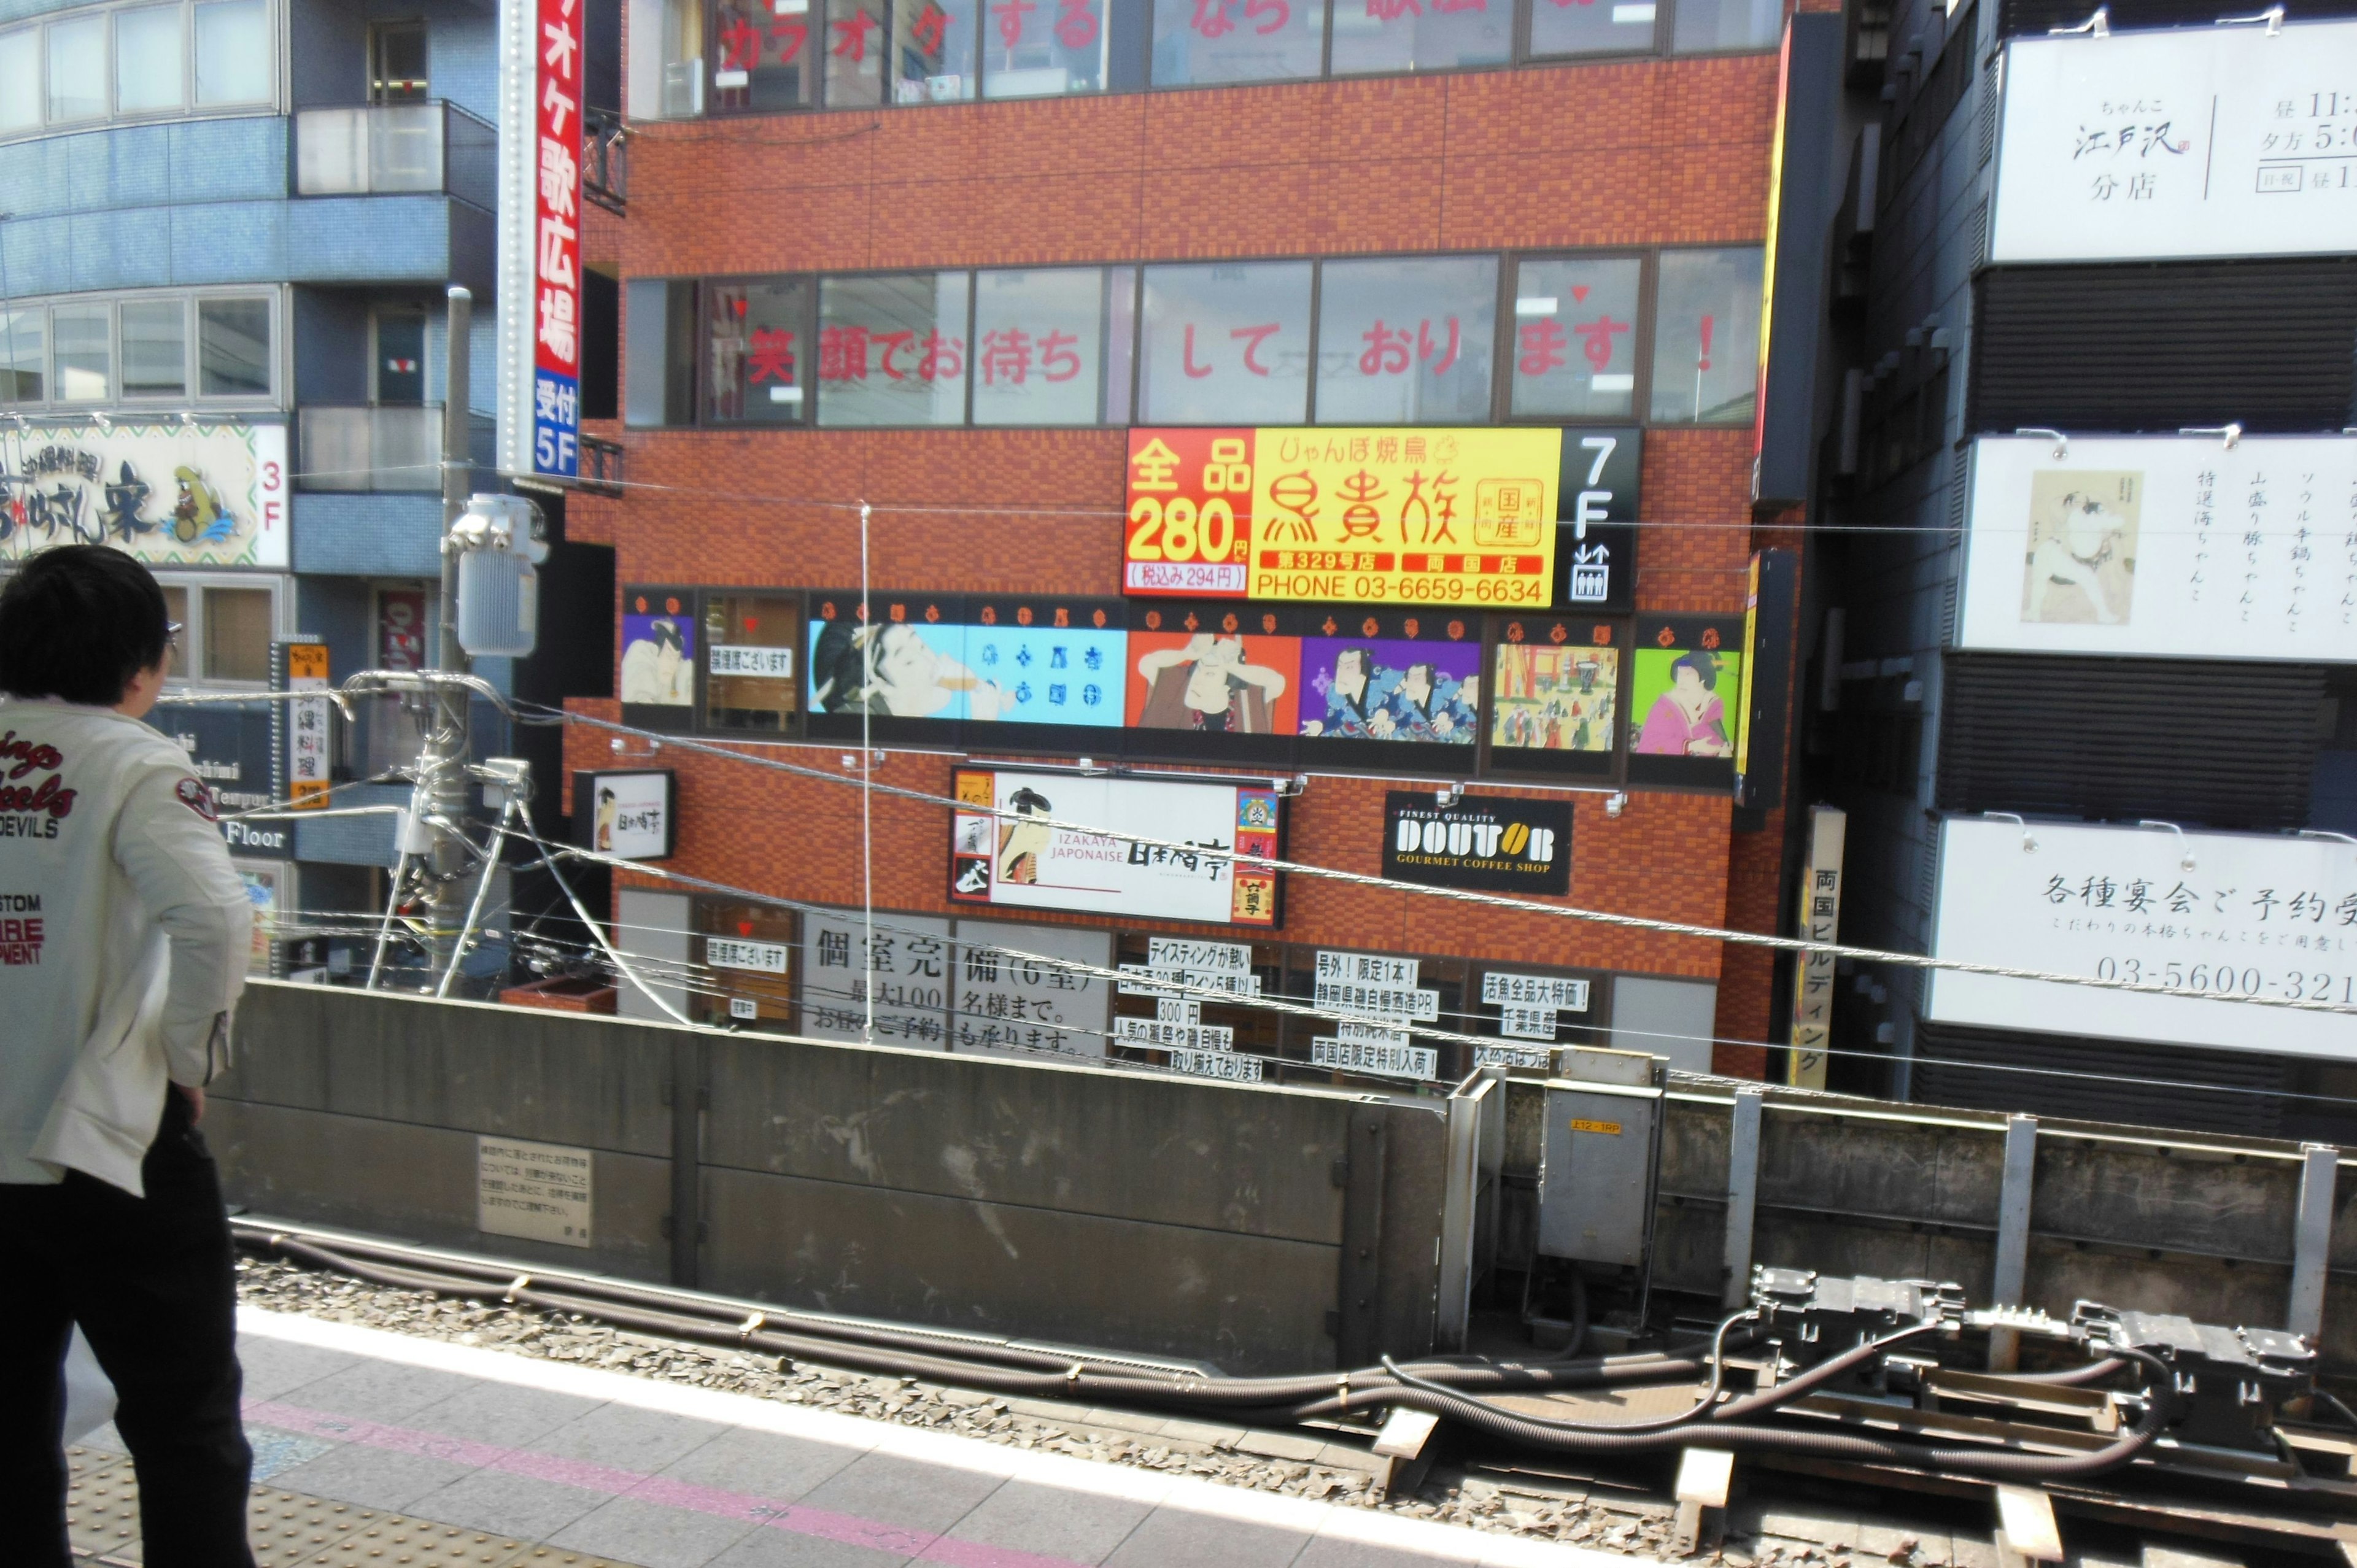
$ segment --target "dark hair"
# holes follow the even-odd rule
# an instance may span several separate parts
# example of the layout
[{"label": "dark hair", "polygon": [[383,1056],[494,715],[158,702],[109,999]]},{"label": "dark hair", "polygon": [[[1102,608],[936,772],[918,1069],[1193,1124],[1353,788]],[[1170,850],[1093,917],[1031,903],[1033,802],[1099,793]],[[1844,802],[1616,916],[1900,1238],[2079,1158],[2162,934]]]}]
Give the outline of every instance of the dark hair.
[{"label": "dark hair", "polygon": [[1043,795],[1027,786],[1019,788],[1008,800],[1008,805],[1016,813],[1024,815],[1036,814],[1045,815],[1052,812],[1052,802]]},{"label": "dark hair", "polygon": [[1718,671],[1718,661],[1711,653],[1697,650],[1687,652],[1673,662],[1671,672],[1673,682],[1678,668],[1687,668],[1695,671],[1706,690],[1714,690]]},{"label": "dark hair", "polygon": [[164,593],[146,566],[124,552],[99,545],[73,544],[51,547],[27,557],[0,589],[0,691],[27,698],[53,697],[87,706],[111,706],[120,702],[134,675],[164,662],[167,640],[167,608]]},{"label": "dark hair", "polygon": [[660,618],[650,622],[648,628],[650,639],[659,647],[667,645],[673,650],[684,656],[685,650],[683,638],[676,622],[669,618]]}]

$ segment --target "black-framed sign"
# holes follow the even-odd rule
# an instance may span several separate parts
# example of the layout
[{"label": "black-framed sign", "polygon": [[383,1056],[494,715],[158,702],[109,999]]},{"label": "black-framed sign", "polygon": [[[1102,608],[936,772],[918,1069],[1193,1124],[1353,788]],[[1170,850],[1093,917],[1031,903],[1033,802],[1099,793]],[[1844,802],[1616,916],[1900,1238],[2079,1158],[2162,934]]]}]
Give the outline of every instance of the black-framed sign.
[{"label": "black-framed sign", "polygon": [[675,771],[668,769],[576,770],[572,820],[576,843],[595,853],[635,860],[661,860],[675,854],[678,833],[677,783]]},{"label": "black-framed sign", "polygon": [[1739,610],[1719,615],[1647,615],[1637,618],[1630,688],[1628,778],[1631,783],[1733,790],[1736,756],[1746,715],[1742,706],[1745,615]]},{"label": "black-framed sign", "polygon": [[1432,886],[1535,896],[1563,896],[1568,892],[1572,832],[1572,805],[1566,800],[1537,800],[1489,795],[1463,797],[1446,806],[1430,791],[1387,790],[1383,823],[1383,874],[1386,879]]},{"label": "black-framed sign", "polygon": [[1627,612],[1634,607],[1642,458],[1642,428],[1632,426],[1565,429],[1558,489],[1555,605],[1559,607],[1603,613]]},{"label": "black-framed sign", "polygon": [[625,725],[666,733],[686,733],[694,727],[696,715],[700,633],[696,614],[696,591],[690,586],[626,585],[622,592],[618,694]]}]

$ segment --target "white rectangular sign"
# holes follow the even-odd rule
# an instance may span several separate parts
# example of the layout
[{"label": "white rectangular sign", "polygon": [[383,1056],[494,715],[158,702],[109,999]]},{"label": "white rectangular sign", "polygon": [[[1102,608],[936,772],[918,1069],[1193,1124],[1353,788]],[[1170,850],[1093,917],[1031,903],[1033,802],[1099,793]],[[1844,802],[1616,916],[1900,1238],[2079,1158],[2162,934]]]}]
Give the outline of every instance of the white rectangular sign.
[{"label": "white rectangular sign", "polygon": [[478,1136],[479,1229],[482,1233],[526,1239],[586,1249],[593,1245],[594,1157],[592,1150],[505,1139]]},{"label": "white rectangular sign", "polygon": [[1356,1072],[1430,1081],[1437,1076],[1437,1051],[1398,1043],[1379,1043],[1327,1036],[1314,1036],[1311,1041],[1311,1061],[1313,1065]]},{"label": "white rectangular sign", "polygon": [[2132,655],[2357,661],[2357,437],[2244,436],[2230,448],[2220,436],[2070,437],[2060,456],[2050,436],[1991,436],[1975,441],[1960,639],[1963,647]]},{"label": "white rectangular sign", "polygon": [[791,645],[740,645],[713,644],[707,650],[707,672],[716,676],[740,676],[791,680],[794,674],[794,648]]},{"label": "white rectangular sign", "polygon": [[1109,967],[1113,954],[1113,933],[1075,927],[1043,927],[961,918],[956,923],[951,1032],[953,1050],[1029,1057],[1046,1051],[1092,1058],[1104,1058],[1112,988],[1103,975],[1088,972]]},{"label": "white rectangular sign", "polygon": [[0,560],[16,558],[53,544],[96,543],[114,546],[154,566],[287,567],[290,558],[286,428],[281,424],[142,422],[117,420],[104,425],[74,422],[30,424],[0,446]]},{"label": "white rectangular sign", "polygon": [[2165,987],[2170,994],[2141,994],[2046,982],[1934,972],[1927,1016],[1943,1021],[2016,1029],[2357,1058],[2357,1016],[2252,1004],[2255,997],[2357,1005],[2357,845],[2333,840],[2115,827],[1952,818],[1943,822],[1934,955],[1943,958]]},{"label": "white rectangular sign", "polygon": [[809,912],[802,917],[803,948],[802,1027],[804,1034],[828,1039],[859,1041],[872,1012],[875,1043],[942,1049],[948,1046],[952,965],[949,921],[939,917],[878,913],[871,950],[862,910]]},{"label": "white rectangular sign", "polygon": [[2357,251],[2357,23],[2188,27],[2109,35],[2015,38],[2007,47],[1991,252],[1994,263],[2328,253]]},{"label": "white rectangular sign", "polygon": [[1511,1068],[1544,1069],[1551,1066],[1553,1051],[1544,1047],[1481,1046],[1474,1047],[1476,1066],[1501,1066]]},{"label": "white rectangular sign", "polygon": [[1558,1015],[1556,1008],[1507,1004],[1501,1007],[1500,1033],[1507,1036],[1552,1042],[1557,1031]]},{"label": "white rectangular sign", "polygon": [[1272,927],[1277,917],[1275,872],[1236,865],[1234,854],[1275,855],[1280,800],[1274,789],[1169,780],[963,769],[955,774],[955,793],[962,805],[991,808],[995,814],[963,810],[953,814],[950,896],[962,903]]},{"label": "white rectangular sign", "polygon": [[713,967],[779,975],[788,974],[790,953],[784,944],[709,936],[705,941],[706,962]]},{"label": "white rectangular sign", "polygon": [[590,800],[576,803],[576,811],[586,804],[592,814],[591,848],[600,854],[635,860],[663,859],[671,854],[674,841],[675,775],[667,769],[638,772],[586,774],[590,789]]},{"label": "white rectangular sign", "polygon": [[1260,993],[1260,977],[1249,972],[1240,974],[1225,970],[1195,971],[1125,963],[1116,966],[1125,976],[1134,977],[1120,982],[1119,994],[1153,997],[1160,1000],[1183,999],[1182,992],[1172,988],[1182,987],[1191,991],[1219,991],[1241,997],[1257,997]]},{"label": "white rectangular sign", "polygon": [[1513,1004],[1563,1011],[1585,1012],[1588,1005],[1590,983],[1585,979],[1492,971],[1484,973],[1480,996],[1484,1004],[1498,1005]]},{"label": "white rectangular sign", "polygon": [[1116,1037],[1124,1044],[1147,1048],[1232,1051],[1234,1046],[1232,1026],[1178,1024],[1133,1016],[1121,1016],[1114,1021]]},{"label": "white rectangular sign", "polygon": [[1168,1067],[1183,1074],[1233,1081],[1256,1083],[1262,1081],[1263,1061],[1257,1056],[1242,1056],[1226,1053],[1175,1049],[1169,1053]]}]

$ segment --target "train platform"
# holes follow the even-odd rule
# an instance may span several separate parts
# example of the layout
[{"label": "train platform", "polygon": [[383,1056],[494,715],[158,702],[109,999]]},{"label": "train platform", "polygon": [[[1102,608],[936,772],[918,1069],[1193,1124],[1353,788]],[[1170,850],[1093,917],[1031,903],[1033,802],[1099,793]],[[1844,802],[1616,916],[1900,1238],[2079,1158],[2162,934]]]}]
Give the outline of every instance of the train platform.
[{"label": "train platform", "polygon": [[[253,1541],[262,1568],[882,1568],[904,1563],[981,1568],[1411,1568],[1423,1564],[1626,1568],[1629,1557],[1007,1444],[250,1305],[240,1308],[248,1429],[256,1455]],[[73,1533],[78,1554],[113,1565],[141,1562],[135,1484],[111,1427],[74,1449]]]}]

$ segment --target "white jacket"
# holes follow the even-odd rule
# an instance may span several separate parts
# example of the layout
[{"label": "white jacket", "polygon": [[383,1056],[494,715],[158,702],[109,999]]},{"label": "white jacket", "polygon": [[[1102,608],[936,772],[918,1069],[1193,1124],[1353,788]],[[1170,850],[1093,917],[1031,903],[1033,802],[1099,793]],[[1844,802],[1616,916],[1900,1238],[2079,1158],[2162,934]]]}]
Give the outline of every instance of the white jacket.
[{"label": "white jacket", "polygon": [[200,1087],[228,1064],[230,1011],[242,991],[250,951],[252,909],[216,824],[211,797],[177,745],[143,723],[108,709],[0,697],[0,1183],[56,1183],[71,1168],[142,1197],[141,1163],[160,1121],[167,1081]]}]

